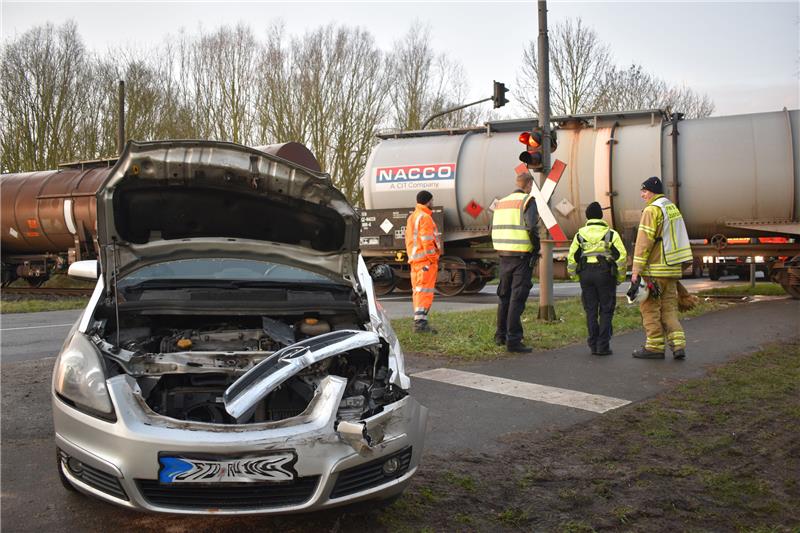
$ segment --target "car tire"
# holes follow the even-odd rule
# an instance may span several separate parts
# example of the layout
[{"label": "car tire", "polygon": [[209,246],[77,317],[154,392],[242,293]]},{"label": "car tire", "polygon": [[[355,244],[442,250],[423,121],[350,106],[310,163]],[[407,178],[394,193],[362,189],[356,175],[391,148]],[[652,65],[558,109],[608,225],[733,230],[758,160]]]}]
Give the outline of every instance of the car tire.
[{"label": "car tire", "polygon": [[74,493],[78,493],[78,491],[69,481],[66,477],[63,471],[63,465],[61,460],[57,453],[56,457],[57,463],[57,469],[59,478],[63,487],[67,490]]}]

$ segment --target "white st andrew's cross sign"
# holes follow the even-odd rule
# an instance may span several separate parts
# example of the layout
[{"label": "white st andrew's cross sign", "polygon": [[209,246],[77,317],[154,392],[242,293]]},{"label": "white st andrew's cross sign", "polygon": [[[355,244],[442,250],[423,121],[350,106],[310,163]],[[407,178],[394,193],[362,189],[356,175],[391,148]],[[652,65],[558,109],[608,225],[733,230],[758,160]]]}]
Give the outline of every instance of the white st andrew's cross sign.
[{"label": "white st andrew's cross sign", "polygon": [[[554,241],[559,242],[567,242],[566,236],[558,224],[548,204],[548,202],[552,195],[567,165],[560,160],[556,159],[541,189],[540,190],[534,178],[531,193],[534,197],[537,205],[538,213]],[[525,164],[522,163],[515,168],[516,176],[526,172],[531,172]]]}]

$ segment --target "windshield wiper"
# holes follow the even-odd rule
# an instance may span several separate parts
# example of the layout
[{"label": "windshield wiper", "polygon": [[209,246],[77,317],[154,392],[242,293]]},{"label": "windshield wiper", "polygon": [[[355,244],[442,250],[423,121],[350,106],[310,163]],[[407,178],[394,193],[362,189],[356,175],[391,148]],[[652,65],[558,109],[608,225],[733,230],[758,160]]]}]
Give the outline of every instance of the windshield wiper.
[{"label": "windshield wiper", "polygon": [[123,287],[124,292],[131,292],[152,289],[164,289],[168,290],[175,289],[198,288],[239,289],[239,287],[234,283],[230,281],[212,280],[174,279],[150,279],[138,283]]},{"label": "windshield wiper", "polygon": [[337,289],[343,289],[350,288],[343,285],[339,285],[333,282],[311,281],[304,281],[250,280],[239,280],[230,282],[236,286],[242,288],[301,288]]}]

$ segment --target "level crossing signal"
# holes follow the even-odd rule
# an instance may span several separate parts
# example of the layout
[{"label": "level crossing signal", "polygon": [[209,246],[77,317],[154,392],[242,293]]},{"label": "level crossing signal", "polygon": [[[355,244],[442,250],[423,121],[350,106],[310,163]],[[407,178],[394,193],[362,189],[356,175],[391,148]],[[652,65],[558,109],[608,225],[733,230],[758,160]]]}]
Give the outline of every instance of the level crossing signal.
[{"label": "level crossing signal", "polygon": [[493,83],[493,95],[492,99],[494,103],[494,108],[499,108],[503,106],[510,101],[505,97],[505,93],[509,91],[508,90],[503,83],[495,81]]},{"label": "level crossing signal", "polygon": [[[520,154],[519,158],[530,170],[542,170],[542,156],[541,152],[543,132],[542,128],[537,127],[529,132],[524,132],[519,135],[519,141],[526,146],[526,150]],[[550,136],[550,152],[556,151],[557,145],[555,131],[551,131]]]}]

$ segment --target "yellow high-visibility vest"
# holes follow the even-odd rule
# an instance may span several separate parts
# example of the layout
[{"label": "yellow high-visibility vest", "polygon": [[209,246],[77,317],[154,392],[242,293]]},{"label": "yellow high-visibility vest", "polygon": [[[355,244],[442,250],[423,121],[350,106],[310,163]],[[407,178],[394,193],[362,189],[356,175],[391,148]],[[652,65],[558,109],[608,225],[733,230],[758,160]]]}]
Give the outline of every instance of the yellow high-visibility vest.
[{"label": "yellow high-visibility vest", "polygon": [[526,253],[533,251],[533,245],[530,240],[524,216],[525,209],[532,198],[530,195],[520,192],[515,192],[497,201],[495,207],[492,222],[492,230],[491,234],[494,249],[498,251]]},{"label": "yellow high-visibility vest", "polygon": [[675,204],[665,197],[661,197],[651,202],[660,208],[663,216],[661,240],[662,242],[663,259],[666,264],[671,266],[680,264],[689,261],[693,259],[688,233],[681,213]]}]

